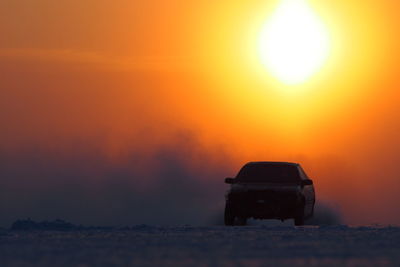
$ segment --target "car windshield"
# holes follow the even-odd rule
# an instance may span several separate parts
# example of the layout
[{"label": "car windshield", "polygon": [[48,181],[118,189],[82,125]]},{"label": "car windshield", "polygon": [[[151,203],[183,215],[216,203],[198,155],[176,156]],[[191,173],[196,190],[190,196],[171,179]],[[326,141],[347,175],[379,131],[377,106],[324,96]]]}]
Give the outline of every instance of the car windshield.
[{"label": "car windshield", "polygon": [[296,183],[300,181],[300,178],[297,167],[295,165],[275,164],[248,164],[243,167],[238,174],[237,177],[238,182],[261,183]]}]

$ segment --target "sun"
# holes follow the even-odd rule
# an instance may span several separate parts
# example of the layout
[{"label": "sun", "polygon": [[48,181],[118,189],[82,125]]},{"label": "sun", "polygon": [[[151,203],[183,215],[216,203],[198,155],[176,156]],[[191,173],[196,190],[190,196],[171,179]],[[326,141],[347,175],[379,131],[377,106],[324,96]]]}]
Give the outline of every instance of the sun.
[{"label": "sun", "polygon": [[315,13],[305,0],[282,0],[282,1],[272,16],[268,20],[263,27],[261,32],[259,44],[259,51],[262,63],[276,78],[287,84],[297,84],[305,82],[307,80],[320,69],[328,57],[330,49],[330,40],[328,31],[321,20]]}]

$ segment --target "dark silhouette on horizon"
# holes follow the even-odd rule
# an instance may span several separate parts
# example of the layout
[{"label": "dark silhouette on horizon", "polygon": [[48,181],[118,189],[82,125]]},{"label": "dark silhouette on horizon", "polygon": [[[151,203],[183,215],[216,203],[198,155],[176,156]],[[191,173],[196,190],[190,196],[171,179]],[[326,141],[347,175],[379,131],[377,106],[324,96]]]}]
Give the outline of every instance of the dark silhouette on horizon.
[{"label": "dark silhouette on horizon", "polygon": [[300,165],[296,163],[280,162],[250,162],[243,166],[235,178],[226,178],[225,182],[232,185],[226,197],[226,203],[224,217],[225,225],[246,225],[247,218],[262,219],[278,219],[283,221],[287,219],[294,219],[295,225],[298,226],[304,225],[306,219],[310,218],[314,215],[315,193],[313,182],[306,174]]}]

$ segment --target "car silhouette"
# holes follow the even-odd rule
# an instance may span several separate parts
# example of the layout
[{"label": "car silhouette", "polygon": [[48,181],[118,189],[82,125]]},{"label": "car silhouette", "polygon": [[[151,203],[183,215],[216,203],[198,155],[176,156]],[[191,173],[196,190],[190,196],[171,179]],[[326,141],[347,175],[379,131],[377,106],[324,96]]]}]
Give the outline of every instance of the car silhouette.
[{"label": "car silhouette", "polygon": [[278,219],[283,221],[289,219],[294,219],[295,225],[298,226],[304,225],[305,220],[313,216],[315,201],[315,192],[313,182],[306,174],[300,165],[296,163],[282,162],[250,162],[243,166],[235,178],[226,178],[225,183],[232,185],[226,195],[226,202],[224,218],[225,225],[246,225],[247,218],[262,219]]}]

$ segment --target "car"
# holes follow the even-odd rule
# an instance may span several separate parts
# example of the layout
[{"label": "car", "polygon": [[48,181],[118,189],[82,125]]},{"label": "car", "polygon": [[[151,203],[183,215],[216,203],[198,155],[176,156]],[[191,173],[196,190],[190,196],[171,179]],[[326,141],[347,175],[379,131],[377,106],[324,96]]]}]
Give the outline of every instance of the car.
[{"label": "car", "polygon": [[298,163],[282,162],[250,162],[243,166],[235,178],[226,178],[225,183],[232,185],[226,194],[226,201],[224,217],[224,221],[226,226],[239,225],[246,225],[247,219],[251,218],[258,219],[278,219],[283,221],[289,219],[294,219],[295,226],[300,226],[305,224],[305,220],[313,217],[315,202],[315,191],[313,182]]}]

